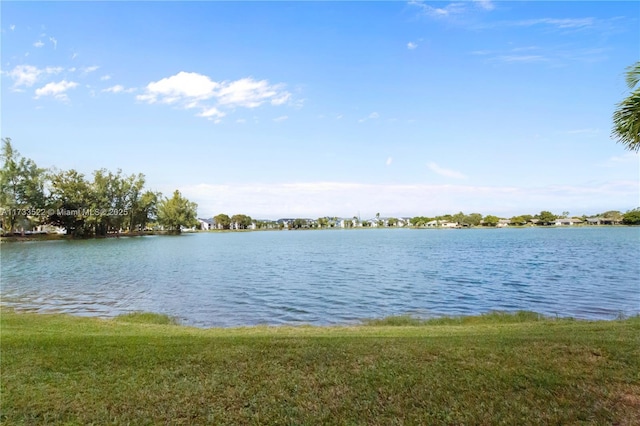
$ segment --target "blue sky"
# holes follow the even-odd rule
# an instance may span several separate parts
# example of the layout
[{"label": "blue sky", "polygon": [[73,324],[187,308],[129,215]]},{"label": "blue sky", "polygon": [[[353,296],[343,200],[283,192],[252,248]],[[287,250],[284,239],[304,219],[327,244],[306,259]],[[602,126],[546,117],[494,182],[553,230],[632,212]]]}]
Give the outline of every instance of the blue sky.
[{"label": "blue sky", "polygon": [[146,174],[148,188],[169,194],[176,188],[199,205],[199,216],[242,213],[258,218],[338,216],[428,216],[462,211],[507,216],[550,210],[556,213],[591,214],[613,209],[625,211],[640,205],[640,159],[610,138],[611,116],[617,103],[629,94],[624,81],[624,69],[640,58],[640,2],[507,2],[503,1],[411,2],[1,2],[2,137],[11,137],[17,150],[43,167],[74,168],[89,176],[98,168]]}]

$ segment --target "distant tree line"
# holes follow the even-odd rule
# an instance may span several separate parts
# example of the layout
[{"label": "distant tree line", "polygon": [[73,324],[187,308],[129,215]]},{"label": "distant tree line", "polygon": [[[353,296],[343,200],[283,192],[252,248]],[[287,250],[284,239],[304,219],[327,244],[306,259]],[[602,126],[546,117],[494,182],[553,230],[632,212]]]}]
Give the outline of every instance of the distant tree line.
[{"label": "distant tree line", "polygon": [[[554,225],[558,219],[567,219],[572,220],[576,223],[589,223],[586,215],[570,217],[570,213],[566,211],[558,215],[548,211],[542,211],[536,215],[525,214],[502,218],[494,215],[483,215],[479,213],[466,214],[462,212],[431,217],[423,216],[417,216],[410,218],[380,217],[379,212],[374,219],[362,220],[355,216],[351,218],[343,218],[326,216],[315,219],[303,218],[296,218],[280,219],[272,221],[266,220],[254,220],[249,215],[237,214],[230,217],[224,213],[213,217],[213,228],[229,230],[258,229],[319,229],[369,227],[402,227],[409,226],[418,228],[423,227],[455,225],[457,227],[472,227],[523,226],[531,225],[540,226]],[[593,216],[603,223],[612,224],[640,225],[640,208],[636,208],[623,214],[619,211],[607,211]]]},{"label": "distant tree line", "polygon": [[197,205],[187,200],[176,190],[171,198],[162,197],[161,193],[145,189],[145,176],[141,174],[124,175],[120,169],[114,173],[105,169],[96,170],[90,179],[75,170],[46,169],[38,167],[34,161],[23,157],[13,148],[10,138],[3,138],[2,142],[0,178],[0,207],[3,232],[9,233],[46,225],[58,226],[65,229],[68,235],[79,237],[104,236],[123,231],[131,232],[144,230],[150,223],[156,223],[169,231],[180,232],[181,227],[191,227],[197,224],[196,213]]}]

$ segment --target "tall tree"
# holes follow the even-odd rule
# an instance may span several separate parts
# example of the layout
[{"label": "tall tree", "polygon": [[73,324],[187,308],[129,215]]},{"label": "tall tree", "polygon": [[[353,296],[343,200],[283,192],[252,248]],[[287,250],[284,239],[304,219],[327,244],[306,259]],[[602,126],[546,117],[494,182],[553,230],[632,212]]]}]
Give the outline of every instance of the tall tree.
[{"label": "tall tree", "polygon": [[229,216],[225,214],[221,213],[221,214],[216,215],[213,219],[217,227],[221,227],[223,229],[229,229],[231,224],[231,220]]},{"label": "tall tree", "polygon": [[554,222],[557,218],[557,216],[552,213],[548,211],[542,211],[537,215],[536,215],[539,220],[539,223],[543,225],[548,225]]},{"label": "tall tree", "polygon": [[237,214],[232,216],[230,220],[233,225],[234,225],[235,229],[246,229],[251,225],[252,221],[251,217],[243,214]]},{"label": "tall tree", "polygon": [[0,171],[0,208],[3,212],[3,226],[5,230],[11,232],[19,225],[23,227],[28,226],[33,222],[38,222],[45,217],[37,213],[43,211],[46,203],[45,189],[44,189],[46,177],[44,169],[39,168],[33,160],[23,157],[12,147],[10,138],[3,138],[2,143],[2,150],[0,154],[2,161],[2,167]]},{"label": "tall tree", "polygon": [[485,226],[496,226],[499,222],[500,218],[496,216],[492,215],[486,215],[483,220]]},{"label": "tall tree", "polygon": [[166,198],[159,203],[157,217],[159,222],[165,229],[179,233],[181,232],[181,227],[190,227],[198,225],[197,216],[197,204],[183,197],[177,189],[173,194],[172,198]]},{"label": "tall tree", "polygon": [[624,224],[631,225],[640,225],[640,207],[637,208],[629,211],[628,211],[623,215],[623,219],[622,220]]},{"label": "tall tree", "polygon": [[96,198],[91,185],[82,174],[72,169],[71,170],[53,173],[50,175],[51,183],[51,195],[50,206],[54,213],[48,219],[50,223],[64,227],[69,235],[80,237],[90,236],[94,233],[95,227],[94,215],[90,215],[89,211],[95,203]]},{"label": "tall tree", "polygon": [[640,84],[640,60],[633,65],[629,66],[626,73],[626,82],[628,87],[631,91],[631,94],[617,105],[617,108],[613,115],[613,127],[612,136],[625,146],[625,148],[631,151],[640,151]]}]

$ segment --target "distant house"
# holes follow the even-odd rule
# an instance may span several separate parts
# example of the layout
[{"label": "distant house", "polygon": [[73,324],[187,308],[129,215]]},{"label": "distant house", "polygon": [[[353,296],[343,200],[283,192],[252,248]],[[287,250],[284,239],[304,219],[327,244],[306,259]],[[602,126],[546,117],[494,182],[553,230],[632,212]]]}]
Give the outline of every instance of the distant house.
[{"label": "distant house", "polygon": [[338,220],[338,226],[341,228],[351,228],[359,226],[359,223],[357,219],[353,218],[341,218],[339,219]]},{"label": "distant house", "polygon": [[603,217],[592,217],[586,219],[587,224],[592,225],[616,225],[621,224],[621,220]]},{"label": "distant house", "polygon": [[428,222],[424,225],[427,227],[431,227],[450,228],[456,228],[459,226],[457,222],[443,221],[434,220],[429,222]]},{"label": "distant house", "polygon": [[509,219],[499,219],[498,223],[495,226],[499,228],[506,227],[510,226],[511,222],[511,220]]},{"label": "distant house", "polygon": [[198,221],[200,224],[200,229],[203,230],[209,230],[214,228],[214,221],[211,219],[203,219],[199,218]]},{"label": "distant house", "polygon": [[63,227],[46,224],[44,225],[39,225],[35,228],[34,233],[51,234],[66,234],[66,230]]},{"label": "distant house", "polygon": [[560,219],[557,219],[552,223],[556,226],[571,226],[579,224],[583,223],[582,222],[582,220],[573,218],[564,218]]}]

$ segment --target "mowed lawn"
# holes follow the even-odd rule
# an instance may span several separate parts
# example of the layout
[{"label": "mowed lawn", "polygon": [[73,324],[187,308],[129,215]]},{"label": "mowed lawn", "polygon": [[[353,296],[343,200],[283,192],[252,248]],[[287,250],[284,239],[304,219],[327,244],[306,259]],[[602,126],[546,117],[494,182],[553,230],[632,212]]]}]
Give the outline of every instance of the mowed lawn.
[{"label": "mowed lawn", "polygon": [[168,424],[172,425],[315,424],[430,424],[510,425],[533,424],[640,424],[640,318],[593,322],[540,318],[532,313],[498,314],[423,322],[407,318],[393,318],[353,327],[259,327],[224,329],[199,329],[173,325],[162,316],[144,315],[105,320],[57,315],[17,313],[3,307],[1,314],[1,423],[9,425],[56,424]]}]

